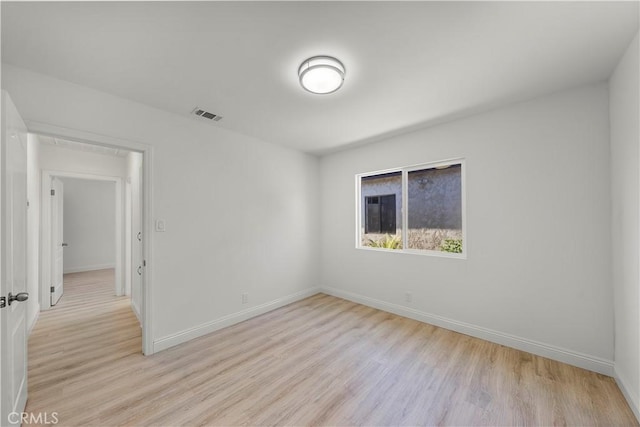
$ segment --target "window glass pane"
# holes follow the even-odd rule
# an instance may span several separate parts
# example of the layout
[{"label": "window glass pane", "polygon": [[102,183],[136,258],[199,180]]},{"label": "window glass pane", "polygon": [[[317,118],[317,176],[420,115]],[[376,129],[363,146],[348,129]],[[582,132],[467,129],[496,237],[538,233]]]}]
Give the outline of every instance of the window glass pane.
[{"label": "window glass pane", "polygon": [[361,178],[361,204],[362,208],[361,217],[361,228],[360,232],[362,246],[377,247],[391,249],[402,249],[402,172],[389,173]]},{"label": "window glass pane", "polygon": [[460,163],[447,166],[408,172],[408,245],[410,249],[432,250],[458,253],[462,252],[462,210],[461,167]]}]

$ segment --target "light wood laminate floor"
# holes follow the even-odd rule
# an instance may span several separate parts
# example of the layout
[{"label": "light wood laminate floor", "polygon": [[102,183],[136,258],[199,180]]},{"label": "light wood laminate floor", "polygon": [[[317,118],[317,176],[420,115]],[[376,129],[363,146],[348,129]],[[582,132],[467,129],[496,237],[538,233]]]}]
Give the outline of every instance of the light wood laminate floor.
[{"label": "light wood laminate floor", "polygon": [[29,342],[29,412],[58,412],[59,425],[381,425],[638,425],[613,379],[608,377],[326,295],[317,295],[146,358],[141,353],[141,331],[126,297],[113,297],[113,270],[65,275],[65,293],[57,308],[42,313]]}]

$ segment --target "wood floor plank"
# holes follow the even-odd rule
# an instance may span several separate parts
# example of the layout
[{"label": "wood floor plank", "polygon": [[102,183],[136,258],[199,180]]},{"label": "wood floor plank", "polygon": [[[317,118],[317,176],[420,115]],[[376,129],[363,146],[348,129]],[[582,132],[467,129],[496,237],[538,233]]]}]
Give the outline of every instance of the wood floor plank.
[{"label": "wood floor plank", "polygon": [[320,294],[148,357],[141,355],[141,329],[126,297],[113,296],[113,269],[65,275],[65,293],[57,307],[42,313],[29,341],[29,388],[28,413],[57,412],[60,426],[292,425],[563,425],[638,426],[637,422],[612,378],[326,295]]}]

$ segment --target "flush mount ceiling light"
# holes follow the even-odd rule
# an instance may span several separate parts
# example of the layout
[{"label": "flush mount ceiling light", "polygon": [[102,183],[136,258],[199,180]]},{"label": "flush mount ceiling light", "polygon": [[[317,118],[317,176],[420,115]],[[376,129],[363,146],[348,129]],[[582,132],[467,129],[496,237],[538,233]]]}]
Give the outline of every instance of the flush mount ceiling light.
[{"label": "flush mount ceiling light", "polygon": [[304,61],[300,66],[298,72],[300,83],[303,88],[308,91],[315,94],[329,94],[338,90],[344,82],[345,68],[341,62],[335,58],[327,56],[315,56]]}]

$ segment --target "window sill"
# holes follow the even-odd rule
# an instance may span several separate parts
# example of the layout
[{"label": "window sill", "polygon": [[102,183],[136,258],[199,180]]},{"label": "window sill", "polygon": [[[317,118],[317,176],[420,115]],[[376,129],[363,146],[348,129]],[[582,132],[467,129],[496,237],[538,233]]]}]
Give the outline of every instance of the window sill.
[{"label": "window sill", "polygon": [[467,260],[466,252],[460,253],[455,253],[429,250],[393,249],[378,248],[362,246],[356,246],[356,249],[368,251],[384,252],[389,253],[408,254],[412,255],[427,256],[443,258],[447,258]]}]

